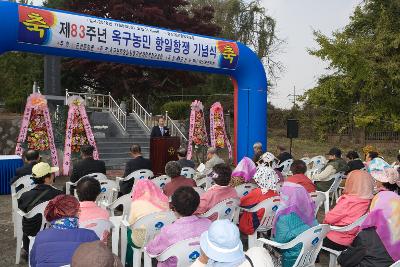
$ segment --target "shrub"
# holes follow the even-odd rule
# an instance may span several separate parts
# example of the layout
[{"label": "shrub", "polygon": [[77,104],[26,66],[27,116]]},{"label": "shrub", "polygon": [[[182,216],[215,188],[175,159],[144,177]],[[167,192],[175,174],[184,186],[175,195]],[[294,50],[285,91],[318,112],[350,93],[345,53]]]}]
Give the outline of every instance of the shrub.
[{"label": "shrub", "polygon": [[161,109],[162,112],[168,111],[168,116],[175,120],[182,120],[188,118],[190,115],[190,108],[191,102],[187,101],[171,101],[164,104]]}]

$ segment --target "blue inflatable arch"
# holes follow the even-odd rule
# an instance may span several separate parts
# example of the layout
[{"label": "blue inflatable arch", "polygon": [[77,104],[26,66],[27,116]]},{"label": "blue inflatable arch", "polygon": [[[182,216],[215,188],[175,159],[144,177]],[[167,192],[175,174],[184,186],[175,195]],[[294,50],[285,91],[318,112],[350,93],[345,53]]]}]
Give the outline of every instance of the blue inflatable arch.
[{"label": "blue inflatable arch", "polygon": [[141,25],[83,15],[8,2],[0,2],[0,16],[2,20],[0,27],[1,38],[0,45],[0,54],[9,51],[19,51],[60,56],[130,64],[152,67],[204,72],[229,75],[232,79],[234,85],[235,151],[235,159],[253,155],[252,146],[255,142],[260,142],[266,147],[266,135],[267,82],[265,70],[260,60],[254,52],[242,43]]}]

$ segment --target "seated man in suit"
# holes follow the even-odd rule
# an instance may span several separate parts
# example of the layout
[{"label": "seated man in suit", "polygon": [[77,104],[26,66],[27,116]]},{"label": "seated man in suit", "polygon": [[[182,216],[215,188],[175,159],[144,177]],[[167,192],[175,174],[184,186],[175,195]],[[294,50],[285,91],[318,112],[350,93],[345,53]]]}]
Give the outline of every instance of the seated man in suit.
[{"label": "seated man in suit", "polygon": [[154,126],[152,129],[150,138],[158,137],[169,137],[170,135],[170,133],[168,127],[165,126],[165,121],[163,117],[160,117],[158,120],[158,126]]},{"label": "seated man in suit", "polygon": [[[152,168],[151,161],[142,157],[140,145],[134,143],[130,149],[130,154],[132,158],[132,159],[127,162],[126,165],[125,170],[124,177],[126,177],[133,172],[139,170],[144,169],[151,170]],[[134,183],[134,179],[130,179],[129,181],[124,181],[120,182],[120,193],[123,195],[130,193],[132,189]]]},{"label": "seated man in suit", "polygon": [[177,163],[178,162],[181,167],[182,168],[189,167],[194,169],[195,167],[195,163],[191,160],[186,159],[187,153],[186,149],[184,148],[179,148],[177,152],[178,159]]},{"label": "seated man in suit", "polygon": [[[15,175],[10,182],[10,184],[12,184],[18,180],[20,178],[26,175],[31,175],[32,173],[32,167],[40,161],[40,156],[38,151],[33,150],[29,150],[24,154],[25,162],[24,166],[21,167],[16,170],[16,174]],[[21,188],[19,187],[18,186],[17,191]]]},{"label": "seated man in suit", "polygon": [[105,162],[100,160],[94,160],[93,156],[94,148],[93,146],[89,145],[85,145],[81,147],[81,157],[83,159],[79,161],[74,164],[71,177],[70,176],[70,181],[74,183],[84,176],[93,173],[101,173],[106,174],[106,171]]},{"label": "seated man in suit", "polygon": [[[34,181],[36,185],[33,189],[22,194],[18,201],[18,208],[26,213],[32,210],[36,206],[42,203],[50,200],[54,198],[55,196],[63,194],[63,192],[57,189],[52,186],[54,182],[54,173],[60,169],[57,167],[51,167],[48,163],[40,162],[33,166],[32,171],[32,176]],[[40,229],[42,218],[40,214],[39,214],[29,219],[23,219],[22,223],[23,233],[23,246],[25,251],[28,252],[29,248],[29,240],[28,236],[36,236],[36,235]]]}]

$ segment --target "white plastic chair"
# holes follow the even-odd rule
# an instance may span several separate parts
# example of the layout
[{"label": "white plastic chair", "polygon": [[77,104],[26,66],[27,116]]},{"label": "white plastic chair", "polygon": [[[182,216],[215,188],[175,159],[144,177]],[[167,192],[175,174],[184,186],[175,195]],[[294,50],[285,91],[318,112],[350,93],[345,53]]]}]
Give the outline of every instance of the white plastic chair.
[{"label": "white plastic chair", "polygon": [[260,221],[260,223],[258,227],[253,234],[248,236],[248,247],[249,249],[255,246],[256,246],[257,239],[258,237],[258,233],[262,232],[264,233],[271,229],[272,229],[275,216],[277,210],[279,206],[280,201],[280,197],[279,196],[275,196],[275,197],[270,198],[263,201],[259,203],[255,206],[254,207],[249,209],[241,208],[241,210],[248,212],[253,212],[255,213],[262,209],[264,210],[264,212],[263,216]]},{"label": "white plastic chair", "polygon": [[326,164],[327,161],[325,157],[320,155],[318,156],[316,156],[310,159],[311,169],[316,169],[320,171]]},{"label": "white plastic chair", "polygon": [[[122,196],[107,206],[107,210],[108,209],[110,213],[110,217],[109,219],[112,225],[112,252],[116,255],[118,255],[118,250],[120,234],[121,224],[122,220],[127,218],[128,215],[130,211],[130,206],[132,202],[131,195],[132,194],[127,194]],[[115,209],[122,204],[123,209],[122,214],[121,216],[115,216]]]},{"label": "white plastic chair", "polygon": [[[143,248],[138,248],[132,247],[133,251],[133,266],[141,266],[141,258],[144,251],[144,246],[151,240],[160,232],[161,228],[167,225],[171,224],[177,219],[174,213],[170,211],[160,212],[152,213],[141,218],[136,221],[133,225],[129,225],[129,224],[126,220],[122,220],[121,225],[121,261],[125,263],[126,256],[127,242],[127,229],[128,227],[132,229],[133,232],[136,229],[145,229],[146,233]],[[148,266],[151,267],[151,258],[146,254],[144,254],[144,266]]]},{"label": "white plastic chair", "polygon": [[196,173],[196,170],[192,168],[188,167],[183,167],[181,171],[181,175],[187,177],[185,178],[189,178],[193,179]]},{"label": "white plastic chair", "polygon": [[314,201],[315,205],[315,217],[317,214],[319,209],[325,202],[326,198],[325,193],[320,191],[315,191],[317,192],[311,192],[310,195],[311,199]]},{"label": "white plastic chair", "polygon": [[311,162],[311,159],[308,157],[304,157],[299,160],[302,160],[304,163],[305,161],[306,166],[308,167]]},{"label": "white plastic chair", "polygon": [[290,175],[291,171],[290,172],[290,168],[293,162],[293,159],[289,159],[279,164],[278,168],[283,167],[282,172],[283,175],[286,176]]},{"label": "white plastic chair", "polygon": [[171,181],[171,178],[170,177],[166,175],[162,175],[162,176],[157,177],[151,180],[154,183],[161,189],[163,189],[165,185]]},{"label": "white plastic chair", "polygon": [[215,206],[205,213],[198,215],[200,217],[208,218],[214,215],[215,214],[217,214],[217,218],[214,220],[218,220],[227,219],[233,221],[236,211],[239,207],[239,202],[240,202],[238,198],[229,198],[216,204]]},{"label": "white plastic chair", "polygon": [[204,177],[196,181],[196,185],[199,187],[203,187],[206,191],[207,190],[211,187],[213,183],[211,179],[210,178],[206,176],[207,177]]},{"label": "white plastic chair", "polygon": [[16,188],[22,185],[24,186],[22,187],[27,187],[33,185],[34,185],[34,180],[32,180],[32,175],[26,175],[19,178],[12,184],[11,185],[11,193],[12,195],[17,193],[16,190]]},{"label": "white plastic chair", "polygon": [[247,195],[249,193],[254,189],[258,187],[256,184],[250,183],[246,183],[239,185],[235,187],[235,189],[239,197],[240,198]]},{"label": "white plastic chair", "polygon": [[[326,198],[324,203],[325,213],[326,214],[328,213],[330,209],[329,203],[330,197],[331,192],[332,194],[332,203],[333,205],[334,198],[338,199],[338,189],[342,180],[344,176],[344,172],[341,172],[334,174],[330,177],[329,181],[334,180],[332,184],[329,189],[325,192],[321,192],[324,193]],[[322,191],[317,191],[320,192]]]},{"label": "white plastic chair", "polygon": [[[102,173],[90,173],[92,174],[88,174],[82,177],[77,181],[74,183],[73,183],[69,181],[66,182],[66,194],[70,194],[70,190],[71,186],[76,186],[80,179],[82,179],[84,177],[90,176],[100,181],[104,180],[108,180],[107,176]],[[75,193],[74,194],[75,196]]]},{"label": "white plastic chair", "polygon": [[92,220],[86,221],[80,224],[80,228],[83,228],[88,229],[94,231],[101,241],[107,243],[110,232],[111,226],[112,228],[112,224],[109,220],[99,219],[96,219]]},{"label": "white plastic chair", "polygon": [[296,238],[291,241],[287,243],[280,243],[269,240],[261,238],[256,241],[281,249],[290,249],[299,244],[302,244],[302,248],[299,255],[294,264],[293,267],[311,267],[315,266],[315,261],[319,252],[321,249],[323,240],[326,236],[330,229],[330,226],[325,224],[320,224],[309,229],[300,234]]},{"label": "white plastic chair", "polygon": [[199,187],[193,187],[193,188],[199,195],[200,196],[206,192],[203,188]]},{"label": "white plastic chair", "polygon": [[400,260],[396,262],[391,265],[390,267],[400,267]]},{"label": "white plastic chair", "polygon": [[119,187],[119,183],[121,182],[128,181],[132,179],[136,180],[145,179],[149,179],[155,176],[151,170],[144,169],[140,169],[142,170],[138,170],[131,173],[127,176],[123,178],[124,177],[116,177],[116,181],[118,185],[118,190],[120,189]]},{"label": "white plastic chair", "polygon": [[22,226],[22,222],[23,218],[25,218],[29,219],[37,215],[37,214],[41,214],[42,216],[42,220],[40,230],[44,229],[47,222],[43,214],[45,209],[48,204],[48,201],[36,205],[31,211],[27,212],[29,213],[24,213],[23,211],[19,210],[17,211],[16,222],[17,233],[16,238],[17,236],[16,245],[16,264],[20,264],[20,258],[22,245],[23,233]]},{"label": "white plastic chair", "polygon": [[[354,229],[362,224],[366,218],[368,214],[365,214],[359,218],[351,224],[349,225],[340,227],[336,226],[330,226],[330,230],[332,231],[339,232],[346,232]],[[322,247],[322,249],[329,252],[330,254],[329,263],[329,267],[333,267],[337,266],[337,258],[341,253],[341,251],[334,250],[330,248],[324,247]]]},{"label": "white plastic chair", "polygon": [[[30,185],[29,182],[30,181],[24,181],[24,182],[15,186],[14,189],[12,187],[12,192],[14,192],[14,193],[11,194],[12,206],[12,219],[14,226],[14,237],[16,237],[16,223],[15,225],[16,217],[18,215],[16,215],[18,208],[18,200],[21,196],[24,193],[29,191],[35,187],[36,185],[37,184],[32,184],[33,181],[32,180]],[[19,191],[15,193],[16,189],[15,191],[15,188],[22,184],[24,184],[24,187],[19,190]],[[26,180],[28,179],[23,179]]]},{"label": "white plastic chair", "polygon": [[196,259],[200,256],[200,237],[192,238],[180,241],[173,245],[168,248],[159,255],[148,255],[152,258],[156,257],[159,262],[163,262],[172,257],[177,257],[177,267],[184,267],[191,266]]},{"label": "white plastic chair", "polygon": [[115,181],[111,180],[102,180],[101,182],[100,180],[101,191],[99,195],[96,200],[96,204],[103,208],[105,208],[109,205],[114,202],[117,195],[117,184]]}]

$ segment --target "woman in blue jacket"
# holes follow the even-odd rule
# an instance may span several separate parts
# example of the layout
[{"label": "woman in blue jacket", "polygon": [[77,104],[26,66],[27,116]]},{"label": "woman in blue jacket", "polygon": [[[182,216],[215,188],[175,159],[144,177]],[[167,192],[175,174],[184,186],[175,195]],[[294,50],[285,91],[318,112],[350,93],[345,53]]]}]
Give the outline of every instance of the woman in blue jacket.
[{"label": "woman in blue jacket", "polygon": [[[274,224],[273,231],[274,241],[281,243],[285,243],[289,242],[308,229],[318,224],[314,214],[315,208],[315,204],[304,187],[295,183],[285,182],[280,192],[281,202],[276,214]],[[282,257],[282,267],[289,267],[293,266],[303,246],[300,244],[290,249],[284,250],[281,251]]]},{"label": "woman in blue jacket", "polygon": [[51,227],[40,232],[37,235],[30,254],[30,263],[32,267],[49,267],[69,265],[70,264],[74,253],[81,243],[91,242],[99,239],[94,231],[82,228],[78,228],[78,214],[80,206],[79,201],[74,197],[70,195],[59,195],[50,201],[45,210],[44,215],[47,221],[50,223]]}]

